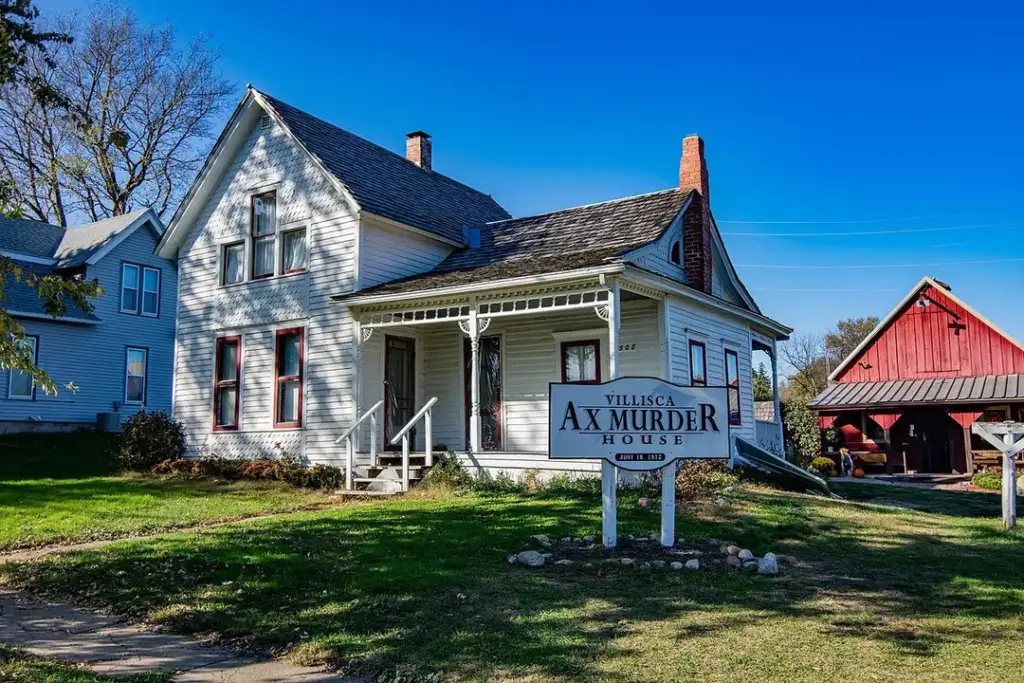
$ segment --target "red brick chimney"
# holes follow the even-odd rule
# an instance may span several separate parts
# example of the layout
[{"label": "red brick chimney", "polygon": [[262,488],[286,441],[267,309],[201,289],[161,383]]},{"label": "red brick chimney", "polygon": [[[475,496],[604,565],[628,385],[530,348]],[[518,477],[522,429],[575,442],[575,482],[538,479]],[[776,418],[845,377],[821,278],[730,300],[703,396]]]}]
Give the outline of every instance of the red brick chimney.
[{"label": "red brick chimney", "polygon": [[417,130],[407,134],[406,149],[406,156],[408,160],[427,170],[431,170],[432,166],[432,149],[430,139],[430,135],[423,131]]},{"label": "red brick chimney", "polygon": [[690,286],[710,294],[712,287],[712,271],[710,195],[708,173],[704,153],[704,142],[698,135],[692,135],[684,138],[682,145],[682,155],[680,163],[680,189],[686,191],[694,189],[697,193],[683,219],[683,266]]}]

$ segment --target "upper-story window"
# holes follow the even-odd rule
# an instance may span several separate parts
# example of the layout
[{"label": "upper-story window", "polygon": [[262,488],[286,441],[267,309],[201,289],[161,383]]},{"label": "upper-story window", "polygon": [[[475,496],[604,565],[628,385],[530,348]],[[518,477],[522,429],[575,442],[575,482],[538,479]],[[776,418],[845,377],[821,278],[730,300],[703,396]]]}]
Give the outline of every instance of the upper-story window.
[{"label": "upper-story window", "polygon": [[738,355],[736,351],[729,349],[725,349],[724,354],[725,359],[726,381],[728,389],[728,401],[729,425],[742,425],[740,402],[740,388]]},{"label": "upper-story window", "polygon": [[691,386],[707,386],[706,345],[702,342],[691,340],[689,344],[690,370]]},{"label": "upper-story window", "polygon": [[239,242],[223,245],[222,264],[222,285],[238,283],[244,281],[244,242]]},{"label": "upper-story window", "polygon": [[670,250],[670,262],[676,265],[681,265],[681,243],[678,239],[672,243]]},{"label": "upper-story window", "polygon": [[307,245],[305,228],[300,228],[281,232],[282,249],[282,263],[281,270],[282,274],[287,274],[301,272],[307,268]]},{"label": "upper-story window", "polygon": [[156,318],[159,314],[159,302],[161,283],[161,272],[159,268],[148,267],[130,263],[122,263],[120,311],[123,313],[138,314]]},{"label": "upper-story window", "polygon": [[276,191],[252,196],[251,225],[252,247],[252,279],[259,279],[273,276],[275,272],[275,256],[277,223],[276,200]]},{"label": "upper-story window", "polygon": [[[35,382],[31,374],[15,370],[9,370],[8,399],[31,400],[35,398]],[[18,350],[27,353],[32,364],[38,366],[38,336],[26,336],[17,342]]]}]

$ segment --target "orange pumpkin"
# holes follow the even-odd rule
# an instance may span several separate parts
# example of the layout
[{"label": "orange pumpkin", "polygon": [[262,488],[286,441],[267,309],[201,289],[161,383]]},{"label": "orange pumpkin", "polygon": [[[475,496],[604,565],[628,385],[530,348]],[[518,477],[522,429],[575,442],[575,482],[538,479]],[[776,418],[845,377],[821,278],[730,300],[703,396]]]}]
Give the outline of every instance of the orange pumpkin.
[{"label": "orange pumpkin", "polygon": [[857,478],[862,478],[865,476],[865,472],[862,468],[858,468],[853,471],[853,476]]}]

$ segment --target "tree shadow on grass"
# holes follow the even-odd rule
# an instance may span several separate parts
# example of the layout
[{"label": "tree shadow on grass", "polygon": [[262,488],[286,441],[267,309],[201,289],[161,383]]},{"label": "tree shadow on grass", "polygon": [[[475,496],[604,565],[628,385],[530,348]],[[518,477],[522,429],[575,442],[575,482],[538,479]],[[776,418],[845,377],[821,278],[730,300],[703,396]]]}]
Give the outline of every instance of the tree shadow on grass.
[{"label": "tree shadow on grass", "polygon": [[[505,555],[525,548],[532,533],[581,536],[599,529],[599,499],[591,494],[518,497],[506,496],[405,500],[299,515],[205,533],[118,544],[99,552],[77,554],[31,566],[0,568],[0,577],[29,590],[72,598],[165,624],[179,631],[213,633],[268,651],[291,650],[302,657],[345,665],[354,672],[374,672],[400,665],[420,671],[443,670],[464,679],[487,680],[507,673],[608,681],[664,680],[664,673],[637,668],[644,656],[644,638],[666,638],[682,647],[710,638],[734,638],[771,620],[811,619],[822,636],[886,643],[905,656],[930,657],[947,642],[1017,640],[1012,629],[1002,629],[995,621],[1011,622],[1024,611],[1024,592],[1017,571],[1021,537],[1012,535],[966,543],[943,526],[966,521],[902,511],[894,524],[880,525],[888,516],[872,508],[765,492],[744,494],[742,502],[713,516],[681,516],[677,523],[681,537],[730,539],[757,551],[788,552],[811,564],[771,577],[731,571],[651,572],[622,567],[528,569],[506,564]],[[658,512],[637,507],[629,494],[620,496],[620,533],[652,533],[658,526]],[[864,527],[869,516],[879,527]]]}]

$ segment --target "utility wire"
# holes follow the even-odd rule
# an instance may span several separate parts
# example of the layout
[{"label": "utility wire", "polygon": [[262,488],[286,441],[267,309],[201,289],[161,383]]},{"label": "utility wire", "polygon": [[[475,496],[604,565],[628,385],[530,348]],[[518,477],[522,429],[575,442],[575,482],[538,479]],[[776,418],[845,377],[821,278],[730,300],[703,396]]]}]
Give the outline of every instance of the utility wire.
[{"label": "utility wire", "polygon": [[909,232],[947,232],[951,230],[967,230],[980,229],[986,227],[1009,227],[1015,225],[1024,225],[1024,221],[1009,223],[986,223],[979,225],[952,225],[945,227],[912,227],[893,230],[855,230],[840,232],[721,232],[730,236],[750,238],[832,238],[869,236],[869,234],[905,234]]},{"label": "utility wire", "polygon": [[905,290],[898,288],[849,289],[809,288],[782,288],[760,287],[752,287],[753,291],[799,292],[848,293],[884,292],[901,291]]},{"label": "utility wire", "polygon": [[859,220],[833,221],[808,221],[804,220],[796,221],[784,221],[776,220],[770,221],[748,220],[718,220],[717,223],[738,224],[758,224],[767,225],[771,224],[794,225],[800,224],[813,225],[817,224],[821,225],[832,224],[838,225],[843,224],[873,224],[891,222],[900,222],[931,219],[944,217],[944,215],[930,215],[905,218],[894,218]]},{"label": "utility wire", "polygon": [[1024,258],[1008,258],[1006,259],[976,260],[963,261],[889,264],[819,265],[811,265],[797,264],[787,265],[765,264],[733,264],[737,267],[776,269],[830,270],[853,269],[902,268],[910,268],[969,265],[991,264],[1000,263],[1024,262]]}]

